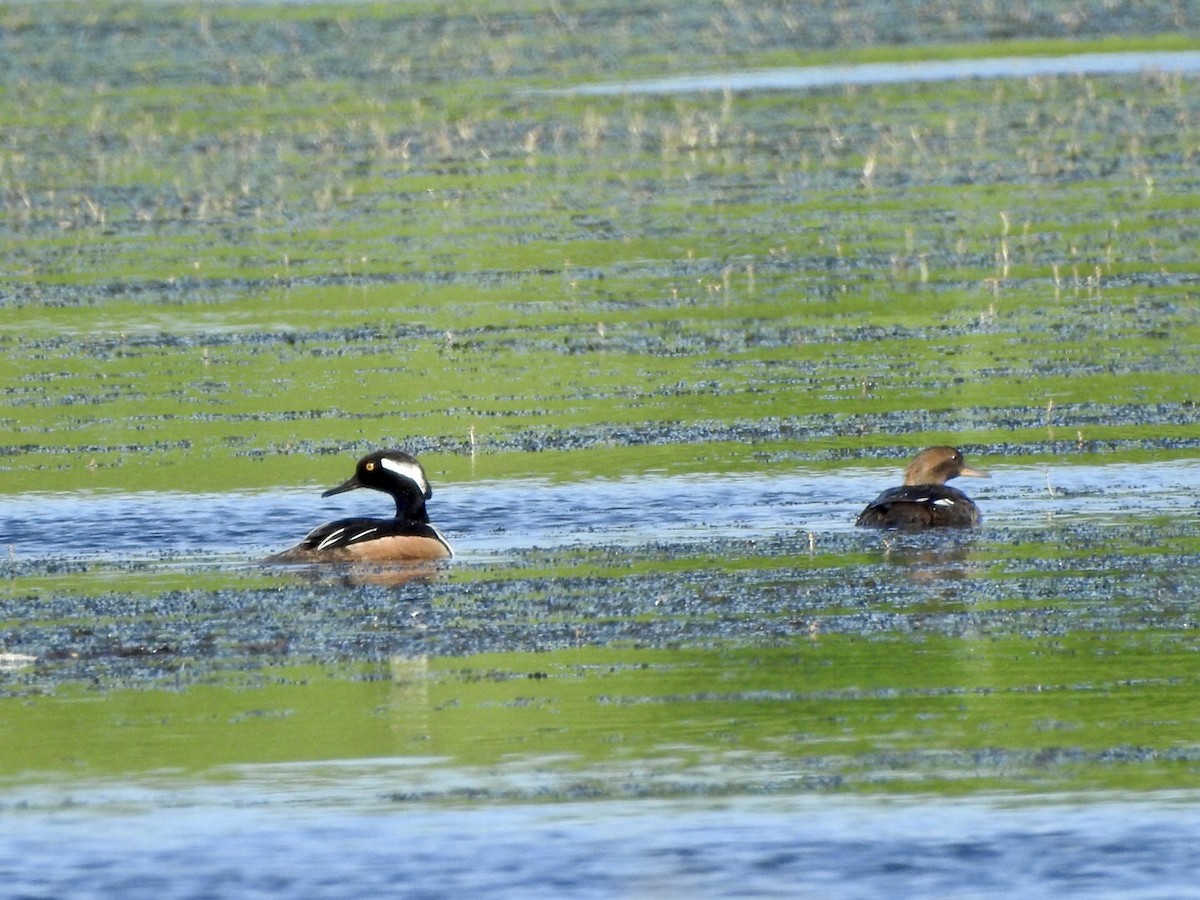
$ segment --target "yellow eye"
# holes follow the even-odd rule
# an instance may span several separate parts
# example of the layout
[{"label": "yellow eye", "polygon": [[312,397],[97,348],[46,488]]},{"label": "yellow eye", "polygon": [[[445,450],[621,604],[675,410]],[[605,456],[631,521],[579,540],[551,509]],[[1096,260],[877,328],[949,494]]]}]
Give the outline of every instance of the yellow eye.
[{"label": "yellow eye", "polygon": [[375,462],[367,462],[364,468],[368,471],[372,471],[375,467]]}]

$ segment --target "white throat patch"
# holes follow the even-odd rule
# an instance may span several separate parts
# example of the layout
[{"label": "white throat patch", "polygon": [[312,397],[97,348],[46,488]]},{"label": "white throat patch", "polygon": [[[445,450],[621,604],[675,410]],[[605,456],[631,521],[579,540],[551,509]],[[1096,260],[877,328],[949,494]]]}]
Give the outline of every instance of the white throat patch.
[{"label": "white throat patch", "polygon": [[382,467],[398,475],[409,479],[415,483],[422,494],[429,493],[429,488],[421,469],[417,464],[411,462],[394,460],[384,456],[379,462]]}]

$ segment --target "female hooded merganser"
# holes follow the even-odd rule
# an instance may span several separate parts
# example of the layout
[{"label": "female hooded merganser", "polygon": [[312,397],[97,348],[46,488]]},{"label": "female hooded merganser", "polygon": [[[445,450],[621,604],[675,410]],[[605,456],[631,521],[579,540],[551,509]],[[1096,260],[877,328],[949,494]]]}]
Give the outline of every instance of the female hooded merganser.
[{"label": "female hooded merganser", "polygon": [[396,502],[395,518],[350,518],[337,520],[317,527],[294,547],[266,558],[265,562],[409,561],[442,559],[453,555],[453,550],[440,532],[430,523],[424,502],[433,494],[422,466],[414,457],[404,452],[390,450],[371,453],[358,462],[354,475],[341,484],[324,492],[322,498],[359,488],[370,488],[390,494]]},{"label": "female hooded merganser", "polygon": [[930,527],[970,527],[978,525],[981,520],[979,509],[963,492],[945,485],[946,481],[959,476],[989,477],[985,472],[967,467],[960,450],[947,446],[936,446],[921,451],[906,468],[904,485],[885,490],[856,519],[856,526],[904,529],[918,529]]}]

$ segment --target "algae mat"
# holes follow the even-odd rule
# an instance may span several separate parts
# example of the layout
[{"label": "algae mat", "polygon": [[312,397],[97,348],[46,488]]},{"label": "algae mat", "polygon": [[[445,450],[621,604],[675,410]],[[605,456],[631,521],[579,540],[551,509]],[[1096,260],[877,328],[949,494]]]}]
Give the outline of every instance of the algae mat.
[{"label": "algae mat", "polygon": [[[316,455],[399,443],[427,453],[446,477],[754,468],[750,443],[806,460],[888,454],[949,438],[996,455],[1173,452],[1195,448],[1195,83],[1181,74],[984,81],[814,91],[577,98],[537,90],[641,75],[780,63],[885,58],[888,50],[851,34],[904,44],[892,57],[943,56],[956,40],[959,55],[1113,47],[1119,16],[1085,18],[1069,36],[1055,18],[1026,26],[1029,44],[981,43],[977,27],[925,15],[919,40],[869,3],[841,22],[839,38],[820,9],[798,22],[762,9],[740,24],[728,9],[584,7],[574,16],[363,6],[103,6],[81,19],[73,6],[29,4],[4,9],[3,177],[6,301],[0,310],[9,490],[143,487],[224,490],[317,480]],[[650,444],[666,451],[611,455],[571,451]],[[1145,33],[1128,47],[1178,47],[1187,41]],[[472,448],[486,457],[486,473],[465,466]],[[1148,13],[1139,32],[1167,23]]]},{"label": "algae mat", "polygon": [[[779,91],[583,97],[553,90],[640,78],[788,65],[1196,48],[1187,8],[1048,7],[1045,15],[970,17],[924,5],[906,18],[876,3],[801,11],[729,4],[577,5],[547,13],[517,5],[97,5],[36,3],[0,7],[3,467],[8,557],[0,631],[7,780],[32,771],[102,778],[169,769],[228,777],[225,767],[383,756],[444,761],[389,783],[395,801],[813,790],[1193,787],[1196,779],[1192,600],[1196,594],[1196,165],[1200,95],[1183,73],[961,81]],[[356,454],[390,443],[419,452],[435,480],[434,514],[460,547],[460,561],[416,581],[261,570],[248,561],[330,515],[307,494],[342,480]],[[916,446],[954,441],[995,475],[980,495],[989,519],[976,541],[894,543],[847,526]]]}]

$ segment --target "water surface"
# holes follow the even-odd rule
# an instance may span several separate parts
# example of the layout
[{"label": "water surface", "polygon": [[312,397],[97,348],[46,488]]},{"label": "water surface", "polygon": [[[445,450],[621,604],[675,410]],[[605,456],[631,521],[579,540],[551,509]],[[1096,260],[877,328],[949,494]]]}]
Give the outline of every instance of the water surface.
[{"label": "water surface", "polygon": [[[543,13],[497,4],[125,4],[81,18],[78,4],[46,1],[0,11],[0,269],[0,497],[0,812],[0,893],[128,895],[598,894],[843,894],[1185,894],[1200,770],[1196,670],[1200,323],[1195,252],[1196,10],[1165,0],[1128,5],[1052,0],[1029,10],[855,2],[840,7],[583,1]],[[450,564],[427,567],[263,567],[255,561],[336,515],[385,513],[386,499],[363,492],[322,500],[360,455],[386,445],[419,453],[436,488],[429,510],[460,551]],[[922,445],[957,443],[994,477],[961,483],[985,510],[975,532],[899,535],[854,530],[852,519]],[[802,52],[866,67],[776,73]],[[980,62],[896,63],[951,48]],[[795,77],[832,78],[835,90],[801,90]]]},{"label": "water surface", "polygon": [[1002,79],[1071,76],[1133,75],[1148,73],[1193,73],[1200,69],[1200,51],[1169,52],[1083,53],[1066,56],[1023,56],[848,65],[811,66],[752,71],[725,72],[636,81],[584,85],[563,89],[564,93],[599,96],[617,94],[673,94],[708,91],[767,91],[804,90],[843,86],[952,81],[963,79]]},{"label": "water surface", "polygon": [[[439,484],[429,506],[436,524],[453,540],[461,563],[469,566],[510,550],[616,544],[636,546],[657,541],[697,541],[734,538],[756,539],[799,532],[846,533],[868,499],[901,479],[900,467],[798,469],[789,473],[721,473],[558,482],[530,479]],[[164,553],[257,557],[289,545],[321,522],[352,515],[389,515],[391,501],[374,491],[321,500],[322,485],[260,493],[97,492],[66,495],[30,493],[9,498],[0,540],[11,559],[156,557]],[[989,466],[991,479],[963,479],[956,483],[984,507],[987,527],[1019,529],[1078,522],[1120,527],[1148,518],[1184,515],[1199,508],[1200,464],[1187,459],[1149,463],[1009,465]]]},{"label": "water surface", "polygon": [[1065,798],[1038,805],[987,798],[963,801],[928,799],[868,803],[846,798],[797,798],[625,804],[599,803],[397,812],[250,806],[169,803],[155,813],[71,811],[16,814],[21,834],[0,839],[0,872],[13,895],[165,897],[205,895],[352,897],[372,893],[424,897],[470,894],[513,898],[550,890],[560,897],[675,896],[681,889],[703,896],[793,897],[798,895],[856,897],[915,895],[1060,897],[1065,896],[1189,896],[1199,858],[1193,837],[1200,826],[1192,797],[1182,795],[1152,802],[1119,797],[1080,805]]}]

